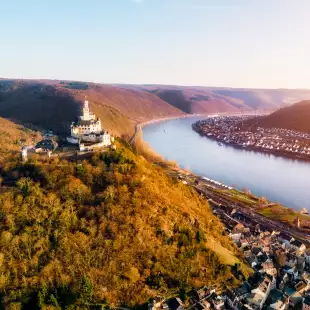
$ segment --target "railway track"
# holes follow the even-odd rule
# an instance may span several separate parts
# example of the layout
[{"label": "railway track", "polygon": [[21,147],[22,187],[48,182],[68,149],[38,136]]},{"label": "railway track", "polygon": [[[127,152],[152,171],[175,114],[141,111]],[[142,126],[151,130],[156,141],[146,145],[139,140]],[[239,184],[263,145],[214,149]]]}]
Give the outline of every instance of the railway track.
[{"label": "railway track", "polygon": [[236,209],[244,215],[250,218],[257,223],[273,230],[279,231],[287,235],[289,235],[301,241],[310,248],[310,238],[305,233],[297,231],[294,229],[286,226],[286,224],[281,223],[266,217],[258,213],[247,205],[241,202],[237,202],[232,199],[227,195],[218,193],[214,191],[215,190],[205,184],[203,189],[201,186],[196,185],[192,185],[196,190],[199,193],[205,196],[210,199],[221,208],[221,206],[232,209],[230,210]]}]

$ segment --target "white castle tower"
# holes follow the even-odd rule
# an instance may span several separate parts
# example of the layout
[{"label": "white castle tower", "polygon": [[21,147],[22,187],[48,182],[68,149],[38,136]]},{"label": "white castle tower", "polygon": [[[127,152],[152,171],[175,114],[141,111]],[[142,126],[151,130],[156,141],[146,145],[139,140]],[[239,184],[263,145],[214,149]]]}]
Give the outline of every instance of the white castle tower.
[{"label": "white castle tower", "polygon": [[83,111],[83,115],[79,117],[82,121],[86,121],[95,120],[95,115],[91,113],[89,109],[89,105],[87,100],[84,101]]},{"label": "white castle tower", "polygon": [[71,143],[90,142],[95,143],[99,142],[104,144],[105,147],[111,145],[111,139],[110,134],[106,131],[102,130],[101,124],[101,120],[94,114],[90,111],[89,106],[89,102],[85,99],[83,107],[83,114],[79,118],[77,122],[72,123],[71,128],[71,137],[67,137],[67,141]]}]

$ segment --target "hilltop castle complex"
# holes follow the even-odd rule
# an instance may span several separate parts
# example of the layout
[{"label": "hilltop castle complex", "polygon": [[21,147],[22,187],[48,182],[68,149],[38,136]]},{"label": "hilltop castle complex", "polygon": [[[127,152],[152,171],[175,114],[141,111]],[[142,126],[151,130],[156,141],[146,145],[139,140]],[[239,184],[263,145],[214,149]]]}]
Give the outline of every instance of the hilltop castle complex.
[{"label": "hilltop castle complex", "polygon": [[67,138],[67,142],[75,144],[87,143],[99,143],[103,146],[111,146],[111,135],[107,131],[103,130],[101,125],[101,121],[94,113],[90,112],[89,105],[87,100],[85,99],[83,109],[83,115],[81,115],[77,121],[71,124],[71,136]]}]

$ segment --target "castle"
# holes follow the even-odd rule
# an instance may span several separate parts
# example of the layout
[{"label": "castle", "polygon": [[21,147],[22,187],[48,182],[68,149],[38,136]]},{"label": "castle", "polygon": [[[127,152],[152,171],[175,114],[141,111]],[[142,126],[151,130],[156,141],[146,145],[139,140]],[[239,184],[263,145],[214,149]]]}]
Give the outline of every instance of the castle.
[{"label": "castle", "polygon": [[67,137],[67,141],[74,144],[89,143],[99,143],[103,146],[111,146],[111,135],[107,131],[103,130],[101,125],[101,121],[94,113],[90,112],[89,105],[87,100],[84,100],[83,113],[84,114],[79,117],[78,121],[71,123],[71,136]]}]

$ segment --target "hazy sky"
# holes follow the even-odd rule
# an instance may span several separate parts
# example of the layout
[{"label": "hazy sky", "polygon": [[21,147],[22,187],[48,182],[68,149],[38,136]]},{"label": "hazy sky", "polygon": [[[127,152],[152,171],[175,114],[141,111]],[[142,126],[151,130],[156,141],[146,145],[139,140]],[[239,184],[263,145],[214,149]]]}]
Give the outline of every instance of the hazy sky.
[{"label": "hazy sky", "polygon": [[40,78],[67,79],[114,83],[144,83],[248,87],[283,88],[310,88],[310,0],[0,0],[0,76],[18,78]]}]

